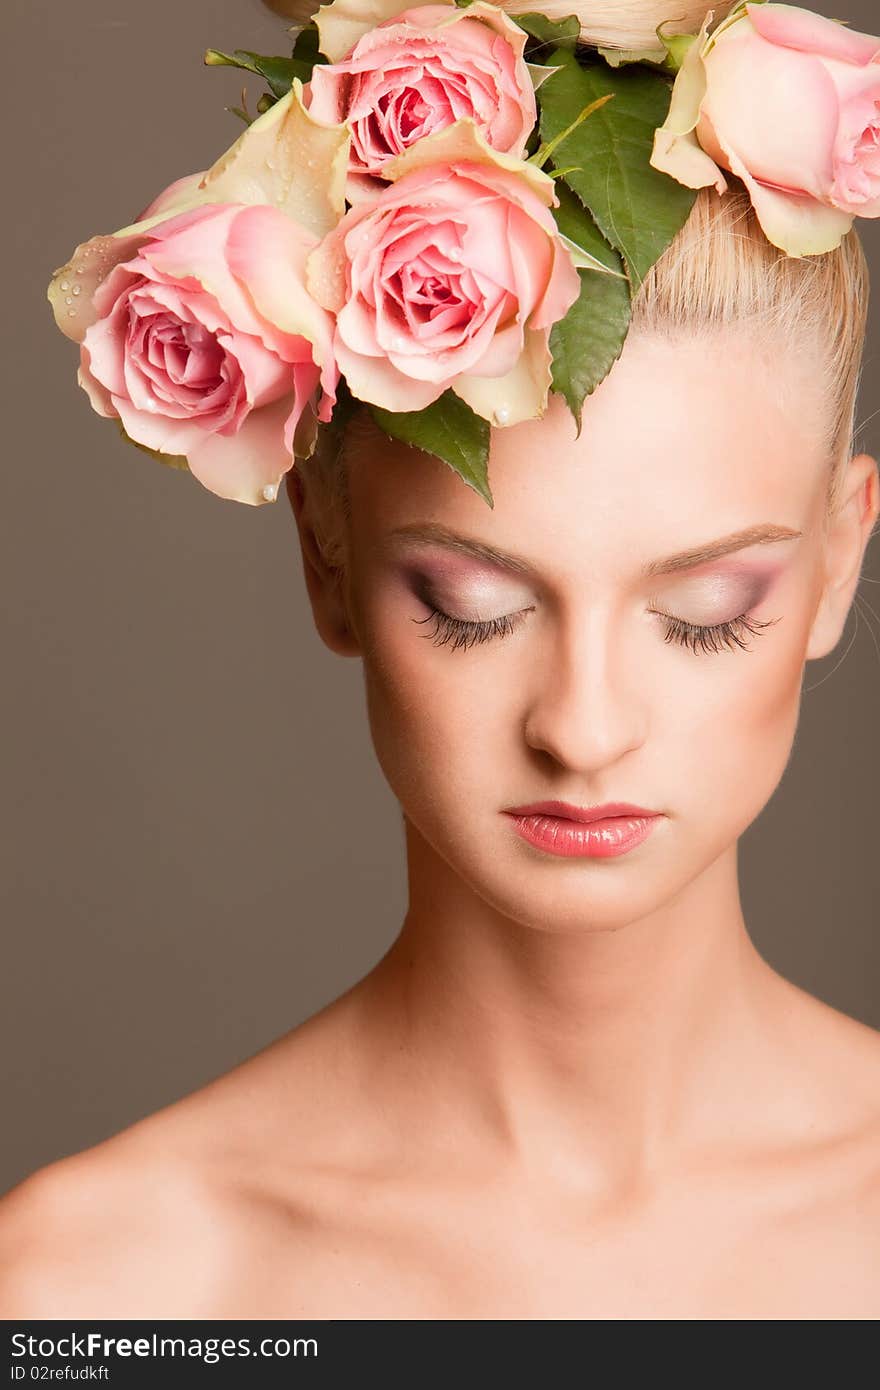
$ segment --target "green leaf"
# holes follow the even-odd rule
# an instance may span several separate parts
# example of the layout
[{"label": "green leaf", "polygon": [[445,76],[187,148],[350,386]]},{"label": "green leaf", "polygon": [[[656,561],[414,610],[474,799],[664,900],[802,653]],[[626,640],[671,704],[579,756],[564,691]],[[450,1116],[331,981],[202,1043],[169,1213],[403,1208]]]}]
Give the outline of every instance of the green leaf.
[{"label": "green leaf", "polygon": [[314,20],[302,27],[296,38],[292,52],[293,58],[312,64],[327,64],[330,60],[319,50],[319,33]]},{"label": "green leaf", "polygon": [[579,438],[581,430],[581,413],[584,400],[606,376],[621,352],[630,322],[630,299],[627,281],[590,270],[578,270],[581,283],[580,295],[563,319],[554,324],[550,332],[549,345],[552,356],[551,373],[551,389],[564,397],[575,422]]},{"label": "green leaf", "polygon": [[267,56],[237,49],[231,54],[208,48],[204,57],[205,64],[211,66],[230,66],[251,72],[263,78],[268,84],[273,95],[277,98],[284,96],[291,89],[294,75],[305,83],[310,79],[312,63],[298,59],[279,56]]},{"label": "green leaf", "polygon": [[557,47],[574,50],[580,34],[580,21],[574,13],[555,22],[541,13],[533,12],[509,16],[520,28],[524,29],[534,42],[526,44],[526,57],[530,60],[550,48]]},{"label": "green leaf", "polygon": [[581,252],[607,271],[622,278],[626,278],[618,253],[608,244],[580,199],[567,186],[554,171],[555,191],[560,205],[552,210],[561,235]]},{"label": "green leaf", "polygon": [[438,457],[447,463],[493,508],[493,501],[488,481],[488,463],[490,440],[490,423],[477,414],[449,388],[438,399],[422,410],[407,412],[393,412],[371,405],[371,412],[378,425],[390,436]]},{"label": "green leaf", "polygon": [[542,140],[548,142],[567,128],[587,104],[610,92],[615,96],[573,131],[555,150],[557,163],[579,166],[567,171],[564,179],[591,212],[603,236],[623,255],[634,291],[687,219],[697,194],[650,165],[655,130],[665,122],[671,98],[671,83],[663,74],[638,65],[612,69],[603,62],[582,66],[576,57],[562,48],[550,55],[558,67],[538,91]]},{"label": "green leaf", "polygon": [[581,123],[592,115],[607,102],[613,99],[614,93],[607,93],[589,104],[580,111],[572,122],[555,135],[553,139],[543,142],[530,161],[542,169],[545,162],[558,146],[562,143],[579,127]]}]

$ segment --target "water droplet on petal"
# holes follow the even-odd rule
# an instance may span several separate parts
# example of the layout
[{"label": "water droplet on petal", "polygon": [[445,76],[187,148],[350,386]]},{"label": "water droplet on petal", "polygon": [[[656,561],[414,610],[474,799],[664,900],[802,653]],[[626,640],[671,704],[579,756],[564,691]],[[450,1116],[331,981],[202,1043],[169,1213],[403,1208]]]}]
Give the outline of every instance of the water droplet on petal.
[{"label": "water droplet on petal", "polygon": [[73,301],[72,297],[68,295],[68,296],[65,297],[65,303],[70,306],[73,302]]},{"label": "water droplet on petal", "polygon": [[68,312],[67,316],[71,318],[76,317],[76,310],[71,308]]},{"label": "water droplet on petal", "polygon": [[70,286],[68,280],[64,280],[60,282],[60,288],[63,292],[68,290]]},{"label": "water droplet on petal", "polygon": [[494,420],[499,425],[504,425],[508,423],[510,416],[510,408],[506,405],[501,405],[494,410]]},{"label": "water droplet on petal", "polygon": [[77,296],[81,294],[82,288],[79,284],[75,284],[72,288],[72,295]]},{"label": "water droplet on petal", "polygon": [[262,496],[267,502],[271,502],[275,500],[278,492],[278,484],[266,484],[262,490]]}]

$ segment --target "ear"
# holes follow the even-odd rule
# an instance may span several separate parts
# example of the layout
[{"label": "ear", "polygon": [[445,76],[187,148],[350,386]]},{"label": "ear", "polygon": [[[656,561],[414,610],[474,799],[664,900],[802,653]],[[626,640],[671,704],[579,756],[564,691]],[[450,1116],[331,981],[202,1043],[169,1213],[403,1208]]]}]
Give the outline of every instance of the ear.
[{"label": "ear", "polygon": [[286,490],[294,514],[301,547],[304,577],[312,608],[316,629],[327,647],[335,653],[344,656],[360,656],[361,648],[350,619],[344,593],[343,572],[327,563],[308,513],[302,478],[295,465],[286,473]]},{"label": "ear", "polygon": [[823,658],[834,649],[840,640],[859,581],[866,548],[880,512],[880,482],[877,462],[867,454],[860,454],[849,461],[837,513],[830,521],[826,544],[825,579],[811,630],[806,660]]}]

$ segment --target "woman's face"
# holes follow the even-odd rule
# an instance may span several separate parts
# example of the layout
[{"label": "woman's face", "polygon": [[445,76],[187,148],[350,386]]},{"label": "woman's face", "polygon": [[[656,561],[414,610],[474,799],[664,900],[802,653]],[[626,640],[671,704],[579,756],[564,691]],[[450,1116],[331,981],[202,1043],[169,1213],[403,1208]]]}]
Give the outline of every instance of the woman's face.
[{"label": "woman's face", "polygon": [[[580,439],[564,401],[553,395],[544,419],[493,432],[490,472],[494,511],[441,461],[394,443],[351,460],[351,584],[374,742],[381,767],[412,828],[473,892],[506,916],[539,929],[612,928],[661,908],[713,865],[762,810],[779,782],[792,748],[810,630],[823,584],[822,545],[825,469],[809,388],[760,362],[740,339],[670,344],[631,335],[614,370],[586,402]],[[524,839],[506,809],[548,799],[584,806],[623,800],[662,814],[649,836],[634,848],[612,857],[560,857]],[[709,557],[687,556],[740,533],[770,527],[780,538]],[[499,552],[497,559],[468,550],[471,545]]]}]

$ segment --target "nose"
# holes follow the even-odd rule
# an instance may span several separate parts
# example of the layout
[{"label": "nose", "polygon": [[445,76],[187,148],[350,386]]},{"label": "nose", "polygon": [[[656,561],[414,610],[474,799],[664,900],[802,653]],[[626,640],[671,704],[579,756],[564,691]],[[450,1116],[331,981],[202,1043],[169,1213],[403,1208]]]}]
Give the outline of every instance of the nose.
[{"label": "nose", "polygon": [[639,667],[637,649],[625,642],[619,626],[608,612],[595,608],[585,617],[561,620],[548,637],[547,657],[536,667],[535,684],[530,688],[524,731],[529,747],[549,753],[560,765],[588,774],[597,773],[644,743],[647,729],[650,673]]}]

